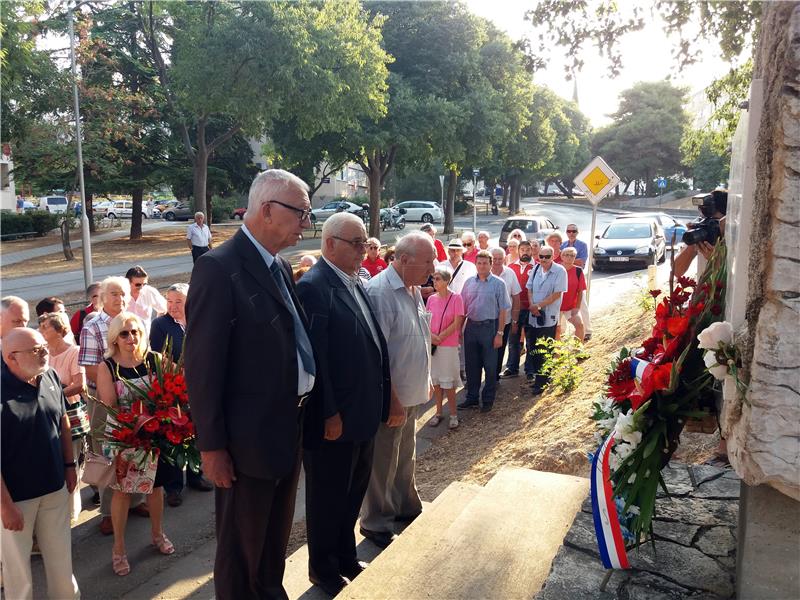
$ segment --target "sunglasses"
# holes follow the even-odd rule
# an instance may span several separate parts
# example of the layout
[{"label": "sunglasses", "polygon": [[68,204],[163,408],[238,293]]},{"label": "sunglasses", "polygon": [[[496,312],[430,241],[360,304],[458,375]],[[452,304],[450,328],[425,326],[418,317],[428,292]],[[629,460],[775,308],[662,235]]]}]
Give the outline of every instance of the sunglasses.
[{"label": "sunglasses", "polygon": [[462,244],[466,247],[471,247],[475,244],[467,242],[469,243],[467,243]]},{"label": "sunglasses", "polygon": [[540,260],[544,260],[551,259],[552,257],[552,255],[541,255],[540,253],[539,258]]},{"label": "sunglasses", "polygon": [[123,339],[127,339],[132,336],[139,337],[141,336],[141,331],[137,329],[133,329],[131,330],[124,330],[120,331],[118,337]]},{"label": "sunglasses", "polygon": [[576,229],[567,229],[566,232],[569,233],[578,233],[578,230]]},{"label": "sunglasses", "polygon": [[135,283],[133,287],[137,288],[141,288],[146,285],[148,285],[145,283]]}]

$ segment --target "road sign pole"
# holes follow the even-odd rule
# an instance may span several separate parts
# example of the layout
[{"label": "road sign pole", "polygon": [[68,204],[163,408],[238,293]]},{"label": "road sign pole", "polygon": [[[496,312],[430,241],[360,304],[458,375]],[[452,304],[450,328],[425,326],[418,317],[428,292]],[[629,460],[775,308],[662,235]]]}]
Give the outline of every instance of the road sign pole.
[{"label": "road sign pole", "polygon": [[588,306],[590,298],[593,256],[595,235],[596,229],[597,205],[593,203],[593,208],[591,229],[588,255],[586,267],[586,283],[587,287],[586,294],[586,301]]},{"label": "road sign pole", "polygon": [[439,177],[441,190],[441,206],[444,211],[444,181],[445,177],[444,175],[440,175]]},{"label": "road sign pole", "polygon": [[477,178],[473,177],[473,223],[472,228],[475,233],[477,230],[477,207],[476,184],[476,179]]}]

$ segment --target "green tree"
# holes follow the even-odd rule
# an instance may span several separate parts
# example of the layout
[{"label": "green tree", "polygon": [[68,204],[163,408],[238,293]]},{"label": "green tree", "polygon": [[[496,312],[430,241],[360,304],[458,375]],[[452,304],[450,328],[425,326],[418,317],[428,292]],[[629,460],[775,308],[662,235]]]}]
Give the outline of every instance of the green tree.
[{"label": "green tree", "polygon": [[[319,2],[302,1],[291,3],[267,2],[143,3],[138,12],[151,59],[177,122],[186,156],[193,168],[195,208],[205,209],[208,156],[239,133],[257,138],[269,131],[275,119],[295,120],[300,137],[310,137],[326,131],[342,131],[358,117],[379,118],[385,111],[387,55],[381,47],[381,19],[369,19],[356,0]],[[213,118],[230,120],[230,128],[211,138],[207,125]]]},{"label": "green tree", "polygon": [[695,189],[710,190],[722,184],[725,186],[729,175],[730,157],[729,152],[720,152],[709,143],[707,142],[702,145],[690,164]]}]

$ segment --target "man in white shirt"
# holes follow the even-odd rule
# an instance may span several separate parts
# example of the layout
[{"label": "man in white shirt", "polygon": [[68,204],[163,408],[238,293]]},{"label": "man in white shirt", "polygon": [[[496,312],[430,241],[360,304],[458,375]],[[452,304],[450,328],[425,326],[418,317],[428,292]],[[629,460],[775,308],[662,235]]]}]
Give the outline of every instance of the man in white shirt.
[{"label": "man in white shirt", "polygon": [[193,257],[193,263],[203,254],[208,251],[213,247],[212,242],[212,236],[209,228],[204,222],[205,218],[204,213],[197,211],[194,216],[195,222],[190,225],[187,229],[186,240]]},{"label": "man in white shirt", "polygon": [[154,316],[159,316],[165,314],[167,310],[167,301],[157,289],[148,285],[148,274],[141,266],[137,265],[128,269],[125,276],[130,283],[130,297],[126,310],[135,314],[141,318],[144,323],[148,337],[149,335],[151,322]]},{"label": "man in white shirt", "polygon": [[453,293],[460,293],[466,280],[477,275],[477,270],[474,263],[463,260],[463,254],[465,249],[462,241],[456,238],[450,241],[447,248],[448,256],[449,260],[440,262],[439,266],[446,268],[452,275],[451,281],[448,287]]}]

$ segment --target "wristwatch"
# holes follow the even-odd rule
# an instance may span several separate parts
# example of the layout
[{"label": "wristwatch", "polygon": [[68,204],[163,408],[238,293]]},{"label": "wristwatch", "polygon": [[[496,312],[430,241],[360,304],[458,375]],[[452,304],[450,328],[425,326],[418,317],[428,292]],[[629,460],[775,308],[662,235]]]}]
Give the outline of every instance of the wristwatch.
[{"label": "wristwatch", "polygon": [[496,335],[500,335],[501,337],[503,335],[503,331],[498,331],[497,330]]}]

